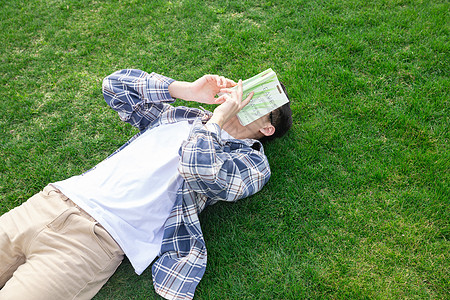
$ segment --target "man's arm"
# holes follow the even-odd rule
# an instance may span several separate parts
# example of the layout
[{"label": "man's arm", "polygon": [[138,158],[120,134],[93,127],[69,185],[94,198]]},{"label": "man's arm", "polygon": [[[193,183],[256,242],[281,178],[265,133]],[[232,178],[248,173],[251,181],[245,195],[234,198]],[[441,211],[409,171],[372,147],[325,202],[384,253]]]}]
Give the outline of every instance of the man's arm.
[{"label": "man's arm", "polygon": [[235,82],[222,76],[214,75],[206,75],[193,82],[176,81],[173,79],[154,73],[149,74],[140,70],[125,69],[115,72],[104,79],[103,84],[103,94],[106,101],[113,109],[117,111],[121,119],[142,130],[144,129],[163,112],[171,107],[168,103],[174,102],[176,97],[184,100],[210,104],[219,104],[223,102],[223,97],[214,98],[222,89],[234,86]]},{"label": "man's arm", "polygon": [[205,126],[198,122],[194,127],[188,140],[182,144],[180,152],[180,162],[178,170],[190,189],[207,196],[213,200],[235,201],[253,194],[259,191],[270,178],[270,170],[267,158],[264,154],[260,143],[256,149],[243,142],[223,143],[221,137],[221,126],[238,113],[251,100],[252,94],[242,101],[242,84],[240,80],[237,90],[231,92],[224,97],[222,104],[215,109],[212,117]]},{"label": "man's arm", "polygon": [[176,81],[170,84],[169,91],[172,97],[182,99],[188,101],[195,101],[201,103],[212,104],[216,104],[221,103],[219,98],[215,98],[217,94],[221,93],[221,89],[233,87],[237,84],[235,82],[222,76],[214,75],[205,75],[193,82]]},{"label": "man's arm", "polygon": [[214,123],[210,124],[208,129],[200,123],[197,123],[189,139],[183,143],[180,152],[180,163],[178,168],[179,172],[184,179],[188,187],[198,193],[204,194],[213,200],[230,201],[236,201],[242,198],[252,195],[262,189],[269,179],[270,175],[270,169],[268,161],[261,147],[253,148],[245,143],[230,143],[224,144],[220,136],[220,127]]},{"label": "man's arm", "polygon": [[118,71],[106,77],[103,81],[103,93],[105,100],[111,108],[117,111],[121,119],[142,130],[144,129],[163,112],[171,107],[168,103],[176,101],[170,94],[168,87],[175,80],[155,73],[150,74],[140,70],[127,69]]}]

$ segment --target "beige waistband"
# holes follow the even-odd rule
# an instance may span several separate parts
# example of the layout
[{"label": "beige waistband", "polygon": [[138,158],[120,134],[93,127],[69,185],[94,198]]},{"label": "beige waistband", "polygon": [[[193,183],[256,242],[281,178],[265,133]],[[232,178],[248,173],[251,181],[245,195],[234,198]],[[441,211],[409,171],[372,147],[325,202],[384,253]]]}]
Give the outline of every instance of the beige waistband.
[{"label": "beige waistband", "polygon": [[50,184],[45,189],[44,187],[44,192],[48,194],[52,193],[50,192],[55,192],[59,194],[61,199],[68,205],[71,207],[73,207],[77,208],[82,216],[92,221],[97,223],[101,226],[92,216],[83,209],[80,207],[75,203],[68,197],[65,195],[58,189]]}]

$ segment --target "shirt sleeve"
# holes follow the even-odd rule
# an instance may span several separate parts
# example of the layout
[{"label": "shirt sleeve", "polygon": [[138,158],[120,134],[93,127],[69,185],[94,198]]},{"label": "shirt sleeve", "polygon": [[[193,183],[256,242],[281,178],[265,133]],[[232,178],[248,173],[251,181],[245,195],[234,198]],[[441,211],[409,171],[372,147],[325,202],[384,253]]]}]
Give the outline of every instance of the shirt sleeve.
[{"label": "shirt sleeve", "polygon": [[120,119],[136,127],[142,131],[163,112],[171,108],[169,104],[175,101],[171,96],[168,89],[169,85],[176,80],[154,73],[147,73],[140,70],[130,69],[126,69],[115,72],[104,79],[102,88],[104,99],[111,108],[118,112]]},{"label": "shirt sleeve", "polygon": [[205,195],[213,201],[236,201],[242,198],[252,195],[262,189],[269,179],[270,175],[270,170],[267,158],[264,154],[262,147],[259,142],[254,141],[258,147],[253,148],[245,143],[229,142],[223,142],[220,136],[221,130],[217,124],[208,124],[207,128],[198,121],[194,127],[188,140],[183,143],[180,152],[180,163],[178,169],[189,189]]}]

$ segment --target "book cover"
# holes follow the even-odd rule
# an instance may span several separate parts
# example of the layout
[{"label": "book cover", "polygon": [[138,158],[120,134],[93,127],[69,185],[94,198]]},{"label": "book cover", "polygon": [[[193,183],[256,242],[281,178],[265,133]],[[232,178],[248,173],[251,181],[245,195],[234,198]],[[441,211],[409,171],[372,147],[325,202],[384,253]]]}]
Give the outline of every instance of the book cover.
[{"label": "book cover", "polygon": [[254,94],[251,100],[237,115],[241,124],[245,126],[267,114],[277,108],[283,105],[289,101],[278,80],[276,73],[270,68],[250,78],[243,81],[243,100],[247,97],[249,93],[253,91]]}]

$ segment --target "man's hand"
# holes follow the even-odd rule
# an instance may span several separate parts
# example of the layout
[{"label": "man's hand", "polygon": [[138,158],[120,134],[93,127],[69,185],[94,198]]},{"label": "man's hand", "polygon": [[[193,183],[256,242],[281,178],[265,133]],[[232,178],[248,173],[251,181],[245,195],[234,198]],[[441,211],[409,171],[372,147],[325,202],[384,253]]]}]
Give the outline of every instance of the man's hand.
[{"label": "man's hand", "polygon": [[226,77],[215,75],[205,75],[192,83],[192,88],[191,88],[193,96],[196,97],[195,101],[208,104],[217,104],[219,98],[215,98],[216,95],[220,93],[222,89],[226,88],[230,88],[236,85],[236,84],[233,80],[225,78]]},{"label": "man's hand", "polygon": [[224,124],[228,122],[232,118],[243,108],[249,103],[255,92],[251,92],[246,99],[242,100],[243,94],[242,80],[240,79],[236,89],[231,89],[226,88],[219,91],[225,94],[216,99],[215,103],[220,103],[220,105],[214,110],[213,115],[207,123],[216,123],[222,128]]},{"label": "man's hand", "polygon": [[195,101],[200,103],[213,104],[217,104],[220,97],[216,99],[216,95],[220,93],[222,88],[230,88],[236,85],[234,81],[226,78],[222,76],[214,75],[204,75],[204,76],[191,83],[187,82],[176,81],[169,85],[169,92],[172,97],[181,99],[189,101]]}]

